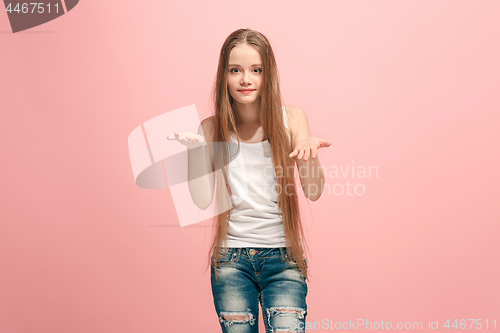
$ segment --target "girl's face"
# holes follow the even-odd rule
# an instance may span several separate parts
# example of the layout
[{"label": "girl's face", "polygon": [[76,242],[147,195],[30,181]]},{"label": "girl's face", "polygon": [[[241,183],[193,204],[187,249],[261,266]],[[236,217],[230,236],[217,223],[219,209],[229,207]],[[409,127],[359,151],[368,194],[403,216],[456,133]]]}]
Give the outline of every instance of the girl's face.
[{"label": "girl's face", "polygon": [[261,92],[262,76],[262,63],[260,54],[254,47],[247,44],[240,44],[232,49],[229,56],[227,80],[229,94],[233,97],[234,102],[244,104],[258,104]]}]

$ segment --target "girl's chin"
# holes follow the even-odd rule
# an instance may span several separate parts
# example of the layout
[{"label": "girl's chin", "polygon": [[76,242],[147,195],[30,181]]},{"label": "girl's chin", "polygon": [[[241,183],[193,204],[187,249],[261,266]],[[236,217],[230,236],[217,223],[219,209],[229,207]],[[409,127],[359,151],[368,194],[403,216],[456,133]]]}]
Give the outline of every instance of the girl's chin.
[{"label": "girl's chin", "polygon": [[238,101],[239,100],[234,99],[234,101],[235,101],[239,104],[245,105],[257,103],[260,101],[258,99]]}]

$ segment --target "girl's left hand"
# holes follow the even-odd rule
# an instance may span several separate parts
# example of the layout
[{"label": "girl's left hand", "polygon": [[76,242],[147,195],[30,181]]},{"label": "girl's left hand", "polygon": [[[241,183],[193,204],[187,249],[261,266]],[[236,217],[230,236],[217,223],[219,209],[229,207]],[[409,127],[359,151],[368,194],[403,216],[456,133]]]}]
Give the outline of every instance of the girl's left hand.
[{"label": "girl's left hand", "polygon": [[293,152],[288,156],[292,159],[295,155],[299,161],[302,157],[305,162],[309,158],[310,154],[313,159],[317,157],[317,150],[320,148],[325,148],[331,146],[332,142],[313,137],[309,137],[309,138],[299,141],[296,146]]}]

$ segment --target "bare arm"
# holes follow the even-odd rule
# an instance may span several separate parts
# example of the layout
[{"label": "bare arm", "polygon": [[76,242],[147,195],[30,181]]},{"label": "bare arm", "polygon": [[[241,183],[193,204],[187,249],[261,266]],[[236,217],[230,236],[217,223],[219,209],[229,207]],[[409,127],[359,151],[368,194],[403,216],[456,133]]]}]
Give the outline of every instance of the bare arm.
[{"label": "bare arm", "polygon": [[188,161],[188,186],[192,200],[197,207],[203,210],[207,209],[211,204],[213,199],[214,185],[215,180],[214,175],[210,147],[210,143],[212,139],[212,128],[209,120],[205,119],[200,125],[198,130],[198,134],[187,132],[175,133],[167,138],[171,140],[175,139],[187,147]]},{"label": "bare arm", "polygon": [[[188,184],[190,193],[194,203],[199,208],[203,210],[207,209],[212,203],[214,188],[214,176],[211,159],[209,141],[205,139],[205,141],[203,145],[199,147],[188,149]],[[198,134],[206,138],[204,134],[203,125],[200,124]]]},{"label": "bare arm", "polygon": [[288,107],[289,111],[289,117],[290,129],[292,137],[292,146],[294,150],[290,155],[291,158],[295,158],[299,173],[302,188],[306,197],[313,201],[318,200],[323,191],[325,179],[323,170],[317,155],[317,150],[322,147],[329,147],[332,143],[315,137],[311,137],[310,130],[305,112],[301,109],[297,107]]}]

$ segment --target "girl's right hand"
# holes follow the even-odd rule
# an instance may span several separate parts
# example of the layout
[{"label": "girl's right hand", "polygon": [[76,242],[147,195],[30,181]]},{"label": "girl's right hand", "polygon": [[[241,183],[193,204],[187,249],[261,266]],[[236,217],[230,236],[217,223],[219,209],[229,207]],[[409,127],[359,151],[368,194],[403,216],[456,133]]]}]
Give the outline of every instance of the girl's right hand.
[{"label": "girl's right hand", "polygon": [[202,146],[207,143],[206,142],[205,138],[201,135],[189,132],[173,132],[175,133],[170,135],[166,138],[169,140],[176,140],[187,147],[189,149],[198,147]]}]

